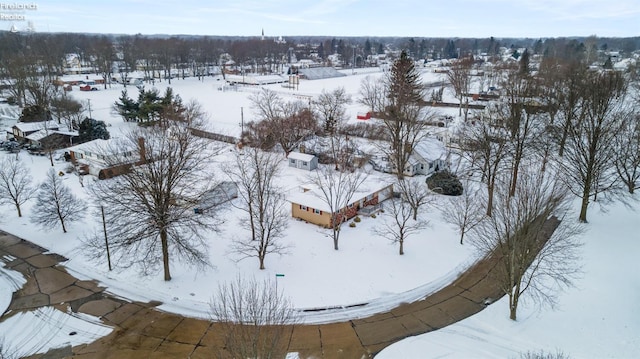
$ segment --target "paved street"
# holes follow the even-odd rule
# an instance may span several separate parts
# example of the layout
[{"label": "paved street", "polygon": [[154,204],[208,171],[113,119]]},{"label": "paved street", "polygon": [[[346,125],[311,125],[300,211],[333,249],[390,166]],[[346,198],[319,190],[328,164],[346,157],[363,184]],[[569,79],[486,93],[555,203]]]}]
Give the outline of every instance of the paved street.
[{"label": "paved street", "polygon": [[[107,292],[95,282],[79,280],[67,273],[60,263],[67,259],[12,235],[0,231],[0,259],[6,262],[6,267],[22,273],[28,279],[23,288],[14,294],[9,311],[31,310],[38,307],[49,306],[97,316],[106,324],[114,327],[113,333],[92,343],[36,357],[49,359],[66,357],[81,358],[210,358],[223,347],[218,324],[205,320],[189,318],[160,311],[154,307],[161,303],[130,302],[116,297]],[[441,290],[418,301],[402,305],[388,312],[377,314],[366,318],[331,324],[299,325],[287,328],[288,352],[298,352],[301,358],[370,358],[387,346],[406,337],[424,333],[441,328],[470,316],[483,309],[486,298],[499,298],[500,292],[488,274],[495,264],[490,260],[483,260],[463,274],[454,282]]]}]

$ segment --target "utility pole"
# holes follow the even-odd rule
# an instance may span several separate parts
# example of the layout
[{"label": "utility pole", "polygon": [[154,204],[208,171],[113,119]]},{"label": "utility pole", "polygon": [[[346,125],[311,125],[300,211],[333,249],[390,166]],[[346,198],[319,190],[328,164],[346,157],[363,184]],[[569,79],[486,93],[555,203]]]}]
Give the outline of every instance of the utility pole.
[{"label": "utility pole", "polygon": [[112,269],[110,258],[110,253],[108,241],[106,225],[104,210],[104,206],[101,205],[101,210],[103,225],[104,236],[106,249],[108,264],[109,271],[113,270]]},{"label": "utility pole", "polygon": [[89,118],[92,118],[91,109],[91,99],[87,99],[88,104]]}]

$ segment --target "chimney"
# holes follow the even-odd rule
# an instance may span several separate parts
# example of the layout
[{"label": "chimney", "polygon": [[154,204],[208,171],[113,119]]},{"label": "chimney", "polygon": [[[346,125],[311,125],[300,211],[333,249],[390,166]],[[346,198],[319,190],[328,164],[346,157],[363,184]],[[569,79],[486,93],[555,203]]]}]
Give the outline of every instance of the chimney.
[{"label": "chimney", "polygon": [[305,146],[304,144],[300,144],[299,147],[299,152],[302,153],[307,153],[305,152],[306,150]]}]

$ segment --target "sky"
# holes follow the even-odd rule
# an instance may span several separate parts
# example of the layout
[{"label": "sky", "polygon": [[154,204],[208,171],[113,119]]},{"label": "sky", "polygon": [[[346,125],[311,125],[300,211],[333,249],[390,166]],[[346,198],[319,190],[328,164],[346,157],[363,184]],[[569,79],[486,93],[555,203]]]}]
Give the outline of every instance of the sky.
[{"label": "sky", "polygon": [[[640,7],[637,0],[486,0],[482,1],[464,0],[435,1],[431,0],[319,0],[306,2],[297,0],[235,0],[231,1],[167,0],[122,0],[100,1],[73,0],[0,1],[0,29],[8,30],[13,26],[19,30],[26,29],[30,22],[37,32],[76,32],[134,34],[179,34],[241,36],[260,36],[263,29],[265,36],[353,36],[376,37],[394,36],[407,37],[528,37],[532,38],[574,36],[628,37],[640,35]],[[35,5],[36,9],[18,10],[7,9],[14,4]]]}]

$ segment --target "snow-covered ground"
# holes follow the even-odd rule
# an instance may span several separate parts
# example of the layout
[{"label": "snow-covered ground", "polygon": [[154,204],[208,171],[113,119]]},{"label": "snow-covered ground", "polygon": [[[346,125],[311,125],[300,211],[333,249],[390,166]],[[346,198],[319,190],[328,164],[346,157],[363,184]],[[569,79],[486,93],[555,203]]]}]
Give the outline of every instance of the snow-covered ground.
[{"label": "snow-covered ground", "polygon": [[[23,218],[19,218],[11,206],[0,206],[0,229],[27,239],[70,259],[64,264],[71,273],[82,279],[96,279],[111,292],[136,300],[158,300],[163,302],[161,309],[198,317],[208,317],[209,300],[220,283],[233,280],[238,274],[276,281],[278,286],[297,308],[338,307],[334,310],[304,315],[305,322],[325,322],[357,318],[393,307],[399,303],[414,300],[447,284],[474,261],[473,249],[458,244],[458,236],[450,226],[442,222],[437,204],[421,214],[430,221],[431,227],[407,240],[404,257],[397,255],[397,247],[371,231],[383,218],[364,218],[355,228],[345,227],[342,232],[339,251],[333,250],[333,244],[321,228],[291,219],[285,240],[290,245],[289,254],[267,256],[265,270],[259,271],[257,259],[238,260],[229,251],[230,242],[247,232],[237,224],[240,211],[232,209],[221,234],[210,235],[210,259],[212,267],[201,273],[172,262],[172,281],[164,282],[160,273],[142,276],[134,269],[107,270],[107,264],[89,260],[81,250],[79,238],[90,232],[99,222],[90,211],[82,223],[74,223],[66,234],[59,229],[45,231],[34,226],[29,219],[34,201],[25,205]],[[386,358],[419,358],[461,354],[457,357],[511,356],[523,350],[560,348],[571,354],[590,353],[569,345],[600,331],[604,333],[589,344],[602,343],[600,354],[608,351],[621,357],[626,353],[638,352],[638,338],[623,333],[639,333],[637,302],[640,291],[637,276],[633,269],[633,261],[624,262],[638,252],[638,244],[629,239],[632,223],[637,214],[620,207],[608,214],[593,214],[585,252],[585,276],[574,290],[565,295],[573,299],[562,299],[559,313],[546,311],[530,314],[523,308],[518,323],[508,322],[506,304],[498,302],[482,313],[464,322],[422,337],[408,339],[384,352]],[[258,88],[242,88],[238,91],[219,91],[223,81],[210,78],[200,81],[190,78],[173,80],[171,87],[186,101],[197,99],[209,114],[211,126],[218,132],[234,136],[239,134],[242,107],[245,122],[254,120],[248,96]],[[92,117],[107,122],[112,136],[117,137],[132,126],[113,114],[112,105],[120,95],[122,87],[117,84],[110,89],[88,92],[71,91],[71,95],[91,106]],[[283,88],[279,85],[264,86],[291,98],[305,99],[342,85],[355,99],[362,80],[367,76],[380,77],[376,72],[324,80],[302,81],[298,91]],[[19,158],[31,168],[35,182],[40,183],[50,166],[47,159],[22,152]],[[304,171],[287,167],[283,164],[283,186],[293,190],[305,179]],[[89,197],[75,175],[65,175],[62,181],[83,198]],[[616,314],[628,314],[628,322],[618,315],[597,317],[603,310],[591,311],[609,305]],[[355,102],[347,108],[350,121],[355,121],[356,113],[367,110]],[[623,231],[626,225],[627,231],[620,235],[602,234],[591,240],[597,231]],[[438,81],[437,75],[425,72],[425,82]],[[137,89],[128,86],[129,97],[137,98]],[[369,302],[363,307],[344,309],[339,307]],[[168,84],[164,81],[155,85],[162,93]],[[68,164],[57,161],[55,170],[63,170]],[[444,109],[444,114],[457,115],[457,109]],[[425,339],[430,335],[445,335],[445,338]],[[459,339],[459,345],[447,346]]]},{"label": "snow-covered ground", "polygon": [[553,354],[560,351],[572,359],[585,358],[640,358],[640,279],[638,261],[640,246],[638,224],[640,205],[635,204],[635,211],[616,203],[605,213],[594,206],[591,210],[588,231],[583,237],[583,274],[574,287],[560,294],[557,308],[537,310],[531,303],[521,304],[516,322],[508,320],[508,299],[504,298],[474,316],[437,331],[406,339],[383,350],[376,358],[382,359],[453,358],[519,358],[519,353],[544,351]]}]

